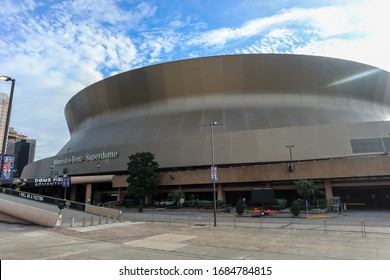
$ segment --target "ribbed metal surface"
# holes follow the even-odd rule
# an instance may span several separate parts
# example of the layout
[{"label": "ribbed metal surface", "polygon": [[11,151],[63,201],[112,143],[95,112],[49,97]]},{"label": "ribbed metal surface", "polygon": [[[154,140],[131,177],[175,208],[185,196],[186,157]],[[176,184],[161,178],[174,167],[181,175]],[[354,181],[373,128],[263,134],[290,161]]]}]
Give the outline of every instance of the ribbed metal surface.
[{"label": "ribbed metal surface", "polygon": [[[352,154],[349,138],[353,138],[353,124],[386,121],[390,115],[389,104],[390,92],[389,73],[371,66],[343,60],[316,56],[263,54],[257,55],[234,55],[199,58],[166,63],[133,70],[102,80],[77,93],[66,105],[65,114],[72,138],[57,155],[66,155],[70,147],[72,155],[88,151],[117,150],[122,156],[111,165],[111,170],[126,169],[127,155],[142,151],[152,151],[162,167],[195,166],[210,164],[210,122],[214,121],[224,125],[215,127],[216,164],[246,163],[287,159],[285,146],[295,142],[294,155],[300,158],[316,158],[334,156],[331,150],[335,149],[334,153],[342,156]],[[296,144],[299,140],[305,147],[301,148]]]}]

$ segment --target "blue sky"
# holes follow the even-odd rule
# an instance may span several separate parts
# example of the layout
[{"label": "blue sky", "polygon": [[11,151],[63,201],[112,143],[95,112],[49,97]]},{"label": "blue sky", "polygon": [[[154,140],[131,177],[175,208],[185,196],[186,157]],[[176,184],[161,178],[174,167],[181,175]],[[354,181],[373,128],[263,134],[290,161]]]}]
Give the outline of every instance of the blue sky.
[{"label": "blue sky", "polygon": [[[0,74],[16,78],[16,84],[11,124],[16,130],[37,140],[36,160],[55,155],[70,138],[64,116],[64,108],[69,99],[79,91],[95,82],[118,73],[145,66],[174,60],[213,55],[251,53],[284,53],[318,55],[341,58],[369,64],[390,71],[390,45],[387,28],[390,24],[388,13],[389,3],[385,0],[359,0],[317,1],[301,0],[297,1],[279,0],[144,0],[77,0],[73,1],[37,0],[0,0]],[[0,81],[0,92],[9,93],[10,83]]]}]

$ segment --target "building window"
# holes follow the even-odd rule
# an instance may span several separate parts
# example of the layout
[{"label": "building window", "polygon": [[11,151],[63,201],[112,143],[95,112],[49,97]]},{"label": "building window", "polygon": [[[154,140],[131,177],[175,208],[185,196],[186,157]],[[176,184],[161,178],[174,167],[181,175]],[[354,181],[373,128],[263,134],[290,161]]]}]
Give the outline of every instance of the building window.
[{"label": "building window", "polygon": [[352,139],[350,140],[353,153],[381,153],[385,152],[385,148],[384,141],[380,138],[367,138],[365,139]]}]

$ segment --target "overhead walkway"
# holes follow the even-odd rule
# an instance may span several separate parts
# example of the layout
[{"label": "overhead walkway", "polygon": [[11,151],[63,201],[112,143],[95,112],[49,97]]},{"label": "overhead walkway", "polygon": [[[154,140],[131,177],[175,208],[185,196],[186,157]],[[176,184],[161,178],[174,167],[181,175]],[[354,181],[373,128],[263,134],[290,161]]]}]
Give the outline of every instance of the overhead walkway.
[{"label": "overhead walkway", "polygon": [[[72,227],[83,226],[102,223],[109,223],[112,221],[116,221],[121,219],[119,210],[99,207],[61,199],[21,191],[17,191],[0,187],[0,221],[19,223],[32,224],[49,227],[66,226]],[[65,208],[60,207],[61,203]]]}]

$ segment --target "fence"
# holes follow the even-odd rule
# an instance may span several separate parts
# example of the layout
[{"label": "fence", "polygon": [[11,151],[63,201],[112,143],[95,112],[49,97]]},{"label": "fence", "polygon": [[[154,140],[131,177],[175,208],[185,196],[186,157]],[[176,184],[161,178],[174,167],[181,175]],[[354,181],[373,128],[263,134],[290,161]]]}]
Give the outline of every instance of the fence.
[{"label": "fence", "polygon": [[[273,219],[267,218],[239,217],[235,215],[217,217],[217,226],[226,226],[235,229],[239,227],[244,227],[257,228],[261,231],[269,229],[280,229],[287,230],[291,232],[301,230],[314,230],[322,232],[327,235],[330,232],[355,232],[364,236],[368,233],[390,234],[390,220],[355,220],[333,219],[320,219],[278,218]],[[125,214],[126,219],[135,222],[145,222],[178,223],[199,226],[213,226],[213,217],[210,215],[194,215],[178,214],[172,215],[153,213],[138,213],[134,212]]]}]

